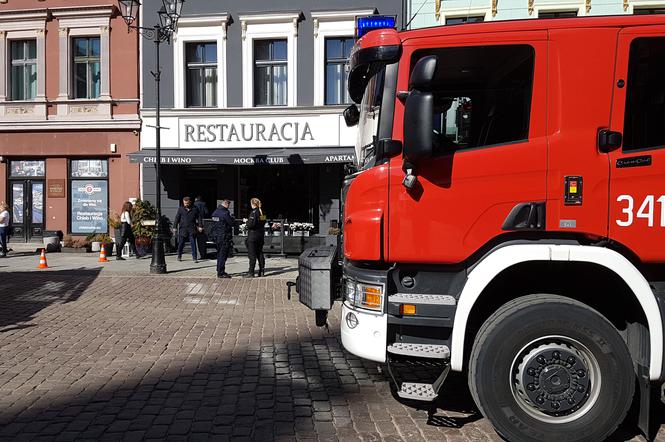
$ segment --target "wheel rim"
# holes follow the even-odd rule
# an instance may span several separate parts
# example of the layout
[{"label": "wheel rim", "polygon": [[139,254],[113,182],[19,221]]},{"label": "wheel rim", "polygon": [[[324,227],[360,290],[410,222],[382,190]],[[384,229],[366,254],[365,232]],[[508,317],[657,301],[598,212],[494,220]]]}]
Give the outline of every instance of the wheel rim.
[{"label": "wheel rim", "polygon": [[597,401],[601,384],[601,373],[599,364],[595,356],[586,346],[571,338],[562,336],[547,336],[533,341],[523,347],[512,362],[510,383],[513,396],[518,405],[529,415],[543,422],[552,423],[566,423],[577,419],[586,414]]}]

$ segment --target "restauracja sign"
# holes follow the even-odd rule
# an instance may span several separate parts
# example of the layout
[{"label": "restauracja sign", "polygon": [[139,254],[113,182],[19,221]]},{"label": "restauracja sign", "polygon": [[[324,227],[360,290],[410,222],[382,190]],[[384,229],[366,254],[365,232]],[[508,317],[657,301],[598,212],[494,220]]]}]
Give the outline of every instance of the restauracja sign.
[{"label": "restauracja sign", "polygon": [[304,147],[334,146],[339,145],[339,114],[326,114],[322,115],[298,116],[275,116],[239,118],[235,117],[209,118],[179,118],[179,135],[180,139],[179,148],[201,148],[282,147],[290,146]]},{"label": "restauracja sign", "polygon": [[293,145],[297,145],[301,141],[314,141],[311,127],[307,122],[302,126],[297,122],[286,122],[279,125],[274,123],[268,126],[262,123],[217,124],[199,124],[195,125],[189,124],[184,124],[185,132],[185,142],[207,142],[209,143],[218,141],[223,142],[241,142],[241,140],[247,142],[270,142],[277,141],[282,143],[287,142]]}]

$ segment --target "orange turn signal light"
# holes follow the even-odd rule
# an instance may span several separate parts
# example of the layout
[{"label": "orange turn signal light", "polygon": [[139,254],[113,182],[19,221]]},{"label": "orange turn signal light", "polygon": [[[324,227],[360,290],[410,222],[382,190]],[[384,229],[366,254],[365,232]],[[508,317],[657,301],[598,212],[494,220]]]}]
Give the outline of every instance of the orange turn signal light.
[{"label": "orange turn signal light", "polygon": [[378,294],[368,293],[366,290],[365,295],[365,300],[364,304],[371,307],[380,307],[381,305],[381,298],[380,294]]},{"label": "orange turn signal light", "polygon": [[415,315],[416,313],[416,307],[415,305],[407,304],[401,304],[400,307],[400,314],[403,315]]}]

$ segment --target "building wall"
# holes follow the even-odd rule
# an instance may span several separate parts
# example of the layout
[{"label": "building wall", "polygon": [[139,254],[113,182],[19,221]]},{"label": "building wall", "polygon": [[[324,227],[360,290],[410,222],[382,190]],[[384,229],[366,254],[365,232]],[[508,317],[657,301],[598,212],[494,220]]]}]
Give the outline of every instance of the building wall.
[{"label": "building wall", "polygon": [[[280,0],[265,2],[256,0],[219,2],[204,0],[187,0],[172,45],[160,45],[162,128],[161,144],[164,164],[162,168],[161,201],[163,214],[172,218],[183,196],[195,196],[197,191],[187,188],[196,166],[166,164],[171,158],[209,151],[234,151],[244,160],[282,149],[297,154],[299,149],[336,154],[342,149],[352,150],[356,137],[356,128],[346,128],[341,114],[346,105],[324,106],[321,88],[325,62],[321,49],[326,36],[354,37],[354,15],[374,13],[396,15],[401,28],[402,2],[397,0],[377,1],[338,0],[330,1]],[[242,217],[249,203],[246,197],[273,195],[265,200],[268,216],[274,219],[284,214],[278,199],[306,199],[310,202],[308,219],[291,215],[290,221],[306,221],[318,224],[318,233],[327,234],[331,225],[339,221],[339,200],[344,160],[331,160],[330,164],[286,162],[278,166],[232,165],[212,157],[208,166],[213,167],[216,175],[216,197],[231,198],[237,216]],[[289,45],[289,92],[297,91],[295,99],[291,96],[287,106],[254,107],[251,96],[251,76],[253,61],[250,52],[252,37],[261,38],[288,38]],[[218,85],[221,92],[218,106],[204,109],[186,108],[182,99],[184,79],[178,79],[185,70],[181,48],[185,41],[217,41],[218,47]],[[196,143],[186,138],[187,125],[197,124],[208,125],[263,124],[267,127],[284,124],[294,126],[297,121],[301,128],[305,123],[310,124],[314,133],[311,142],[296,143],[270,140],[245,140],[241,142],[204,142],[200,136]],[[142,41],[142,116],[144,125],[141,137],[142,149],[152,151],[156,145],[154,128],[156,97],[152,72],[156,70],[155,45],[148,41]],[[257,174],[264,173],[268,167],[275,176],[296,171],[285,167],[293,167],[302,176],[302,194],[276,196],[274,192],[240,189],[251,186],[239,183],[252,167]],[[142,165],[142,196],[148,200],[155,201],[155,167],[148,161]],[[142,22],[144,26],[154,26],[162,0],[144,0],[142,8]]]},{"label": "building wall", "polygon": [[[116,13],[116,0],[5,0],[0,2],[0,75],[4,78],[0,82],[0,147],[0,200],[8,200],[8,162],[14,160],[46,160],[46,185],[51,180],[64,180],[68,184],[69,164],[72,159],[104,159],[108,160],[109,190],[108,198],[110,210],[118,211],[123,201],[140,195],[139,166],[130,163],[126,155],[139,149],[140,124],[139,116],[139,77],[138,38],[136,33],[128,33],[124,21]],[[100,98],[75,100],[72,96],[71,41],[75,36],[100,36],[102,61]],[[38,51],[38,95],[33,101],[12,101],[9,92],[9,58],[10,42],[12,38],[36,38]],[[69,185],[65,184],[65,198],[50,198],[45,194],[44,218],[46,230],[61,230],[66,233],[69,225]],[[42,40],[44,49],[39,51]]]},{"label": "building wall", "polygon": [[[313,105],[314,71],[313,57],[314,31],[311,11],[324,10],[367,9],[377,8],[380,14],[398,15],[398,21],[401,14],[401,1],[393,0],[384,1],[368,0],[338,0],[330,1],[316,0],[312,1],[300,0],[272,0],[268,2],[256,0],[234,0],[222,2],[203,0],[188,0],[183,7],[183,16],[212,15],[226,13],[230,15],[233,21],[227,28],[227,56],[224,60],[228,77],[228,107],[241,107],[243,89],[241,55],[242,51],[242,34],[239,16],[247,14],[275,11],[303,11],[303,18],[298,24],[297,50],[298,54],[297,69],[298,87],[298,106],[309,106]],[[155,96],[152,77],[150,71],[155,69],[155,52],[154,45],[144,41],[142,56],[143,61],[144,107],[151,108],[155,106]],[[161,66],[163,70],[162,106],[168,108],[174,106],[173,86],[173,50],[171,46],[162,45]],[[156,12],[162,4],[161,0],[147,0],[143,2],[143,19],[146,26],[154,25],[157,19]]]},{"label": "building wall", "polygon": [[440,12],[437,18],[436,9],[437,0],[407,0],[407,16],[411,18],[420,8],[420,11],[412,21],[409,27],[411,29],[434,26],[445,24],[447,17],[458,17],[484,15],[486,21],[494,20],[535,19],[540,11],[544,12],[567,11],[577,10],[579,16],[588,16],[632,14],[636,8],[660,8],[665,7],[665,1],[659,0],[614,0],[610,1],[598,0],[498,0],[494,2],[490,0],[440,0]]}]

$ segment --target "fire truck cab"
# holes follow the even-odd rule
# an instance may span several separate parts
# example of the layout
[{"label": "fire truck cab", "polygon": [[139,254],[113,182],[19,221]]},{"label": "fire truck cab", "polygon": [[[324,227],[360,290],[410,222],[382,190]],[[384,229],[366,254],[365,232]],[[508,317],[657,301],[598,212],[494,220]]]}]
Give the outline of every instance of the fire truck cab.
[{"label": "fire truck cab", "polygon": [[[663,341],[665,310],[665,16],[632,16],[477,23],[400,32],[390,29],[373,31],[358,41],[351,55],[348,91],[359,107],[346,109],[347,123],[358,123],[358,171],[346,178],[343,190],[343,244],[338,260],[329,259],[331,284],[327,292],[316,284],[314,260],[321,260],[320,250],[303,252],[297,288],[302,302],[323,312],[341,299],[341,338],[346,350],[363,358],[388,364],[399,398],[428,402],[436,399],[449,371],[465,371],[474,401],[500,434],[510,441],[595,441],[607,439],[625,418],[632,404],[638,404],[640,428],[649,436],[649,406],[665,379]],[[341,260],[340,278],[332,267]],[[435,366],[435,377],[421,374]]]}]

